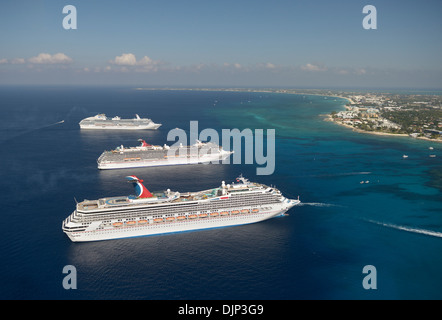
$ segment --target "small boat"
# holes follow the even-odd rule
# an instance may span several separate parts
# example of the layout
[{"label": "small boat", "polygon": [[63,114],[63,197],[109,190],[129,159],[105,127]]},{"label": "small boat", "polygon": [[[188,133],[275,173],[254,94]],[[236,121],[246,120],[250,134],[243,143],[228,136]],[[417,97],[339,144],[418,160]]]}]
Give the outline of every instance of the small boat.
[{"label": "small boat", "polygon": [[259,211],[259,209],[256,208],[251,211],[254,213],[260,212]]},{"label": "small boat", "polygon": [[167,217],[166,220],[168,222],[174,221],[175,219],[175,217]]},{"label": "small boat", "polygon": [[241,212],[242,214],[249,213],[249,210],[248,209],[245,209],[241,210]]},{"label": "small boat", "polygon": [[139,219],[138,224],[145,224],[149,221],[145,220],[140,220]]},{"label": "small boat", "polygon": [[211,218],[212,217],[215,217],[219,215],[219,213],[217,212],[214,212],[210,213]]},{"label": "small boat", "polygon": [[241,213],[240,212],[239,210],[238,210],[234,210],[230,213],[234,215]]},{"label": "small boat", "polygon": [[433,147],[429,147],[429,150],[433,150],[434,148]]},{"label": "small boat", "polygon": [[126,224],[127,225],[129,226],[137,224],[136,223],[136,221],[127,221]]},{"label": "small boat", "polygon": [[161,223],[165,221],[161,218],[157,218],[153,220],[155,224],[156,223]]},{"label": "small boat", "polygon": [[208,214],[204,213],[205,214],[199,214],[200,219],[201,218],[205,218],[208,217]]},{"label": "small boat", "polygon": [[225,216],[225,215],[229,215],[229,212],[228,211],[224,211],[220,213],[220,215]]},{"label": "small boat", "polygon": [[197,218],[197,215],[193,214],[188,216],[190,219],[194,219]]},{"label": "small boat", "polygon": [[408,155],[403,155],[404,160],[406,158],[408,158]]},{"label": "small boat", "polygon": [[115,227],[119,227],[123,225],[123,223],[121,222],[117,222],[113,223],[114,228]]},{"label": "small boat", "polygon": [[184,216],[179,216],[178,215],[177,220],[184,220],[187,218]]},{"label": "small boat", "polygon": [[428,157],[434,158],[437,156],[435,155],[431,155]]}]

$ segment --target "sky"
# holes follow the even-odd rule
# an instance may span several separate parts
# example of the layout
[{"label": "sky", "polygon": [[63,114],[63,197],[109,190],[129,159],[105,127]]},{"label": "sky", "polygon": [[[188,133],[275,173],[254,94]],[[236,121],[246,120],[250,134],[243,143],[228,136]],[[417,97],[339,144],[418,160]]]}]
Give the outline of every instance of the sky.
[{"label": "sky", "polygon": [[[280,87],[321,88],[357,87],[364,88],[442,88],[442,0],[271,0],[185,0],[125,0],[1,0],[0,5],[0,85],[104,85],[208,87]],[[369,14],[362,11],[367,4],[376,7],[377,29],[364,29],[363,20]],[[63,29],[63,20],[69,15],[62,10],[67,4],[76,8],[77,29]]]}]

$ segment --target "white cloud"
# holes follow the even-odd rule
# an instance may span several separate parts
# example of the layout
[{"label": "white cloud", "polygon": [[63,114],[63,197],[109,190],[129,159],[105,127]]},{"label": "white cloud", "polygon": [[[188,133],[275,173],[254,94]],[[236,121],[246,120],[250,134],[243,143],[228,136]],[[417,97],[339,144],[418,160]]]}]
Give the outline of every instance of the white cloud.
[{"label": "white cloud", "polygon": [[25,63],[25,59],[21,58],[14,58],[11,62],[11,64],[23,64]]},{"label": "white cloud", "polygon": [[367,73],[367,71],[365,69],[361,68],[362,69],[358,69],[354,72],[358,75],[363,75]]},{"label": "white cloud", "polygon": [[4,59],[0,59],[0,64],[23,64],[25,63],[25,59],[21,58],[15,58],[11,60],[10,60],[3,58]]},{"label": "white cloud", "polygon": [[145,56],[138,60],[134,54],[130,53],[124,53],[120,56],[117,56],[112,60],[109,61],[110,64],[121,66],[122,67],[118,69],[114,69],[115,71],[126,72],[131,70],[137,72],[143,72],[158,71],[158,66],[163,63],[160,61],[156,61],[147,56]]},{"label": "white cloud", "polygon": [[305,71],[310,71],[314,72],[323,71],[327,71],[328,69],[326,67],[312,64],[309,63],[301,67],[301,69]]},{"label": "white cloud", "polygon": [[135,55],[131,53],[124,53],[120,56],[116,56],[115,59],[110,61],[113,64],[125,66],[133,66],[137,63]]},{"label": "white cloud", "polygon": [[216,68],[224,68],[224,70],[236,70],[245,72],[249,72],[270,69],[270,70],[277,69],[277,66],[274,64],[269,62],[265,63],[260,63],[245,65],[238,63],[232,63],[224,62],[221,66],[215,65]]},{"label": "white cloud", "polygon": [[225,62],[224,62],[222,66],[228,68],[240,69],[244,67],[241,64],[237,63],[231,63],[233,64]]},{"label": "white cloud", "polygon": [[147,56],[144,56],[142,59],[137,62],[137,65],[143,65],[143,66],[155,64],[155,63],[152,59]]},{"label": "white cloud", "polygon": [[120,56],[116,56],[113,60],[109,61],[112,64],[124,66],[143,66],[154,65],[158,64],[158,61],[153,61],[150,57],[146,56],[137,61],[136,57],[134,54],[130,53],[124,53]]},{"label": "white cloud", "polygon": [[53,55],[46,53],[40,53],[38,56],[29,58],[27,62],[34,64],[68,64],[73,62],[72,58],[69,57],[63,53],[58,53]]}]

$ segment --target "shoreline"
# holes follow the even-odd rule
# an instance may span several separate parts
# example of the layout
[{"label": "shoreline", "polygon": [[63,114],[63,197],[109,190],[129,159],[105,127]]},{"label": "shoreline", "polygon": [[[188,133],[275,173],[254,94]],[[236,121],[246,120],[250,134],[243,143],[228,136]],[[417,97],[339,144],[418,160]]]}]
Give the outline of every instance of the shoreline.
[{"label": "shoreline", "polygon": [[331,115],[326,115],[324,121],[327,121],[332,122],[343,127],[345,127],[351,129],[356,132],[361,133],[375,135],[381,136],[398,137],[408,137],[411,139],[416,139],[434,142],[442,143],[442,139],[432,139],[425,137],[418,137],[414,138],[412,137],[408,134],[396,134],[383,132],[371,131],[367,131],[356,128],[350,125],[339,122],[334,120]]},{"label": "shoreline", "polygon": [[[241,88],[142,88],[138,87],[133,89],[138,90],[146,90],[183,91],[204,91],[227,92],[234,92],[245,93],[249,92],[258,93],[270,93],[283,94],[302,95],[323,96],[321,97],[338,98],[343,99],[348,102],[342,106],[348,110],[347,103],[353,104],[354,103],[350,98],[337,95],[331,95],[319,93],[303,92],[300,89],[299,92],[291,92],[290,89],[263,89]],[[329,121],[346,128],[351,129],[356,132],[361,133],[381,136],[398,137],[408,137],[411,139],[417,139],[427,141],[442,143],[442,139],[432,139],[425,137],[418,137],[414,138],[407,134],[395,134],[382,132],[372,131],[367,131],[356,128],[350,125],[345,124],[334,120],[330,114],[322,114],[318,116],[324,117],[324,121]]]},{"label": "shoreline", "polygon": [[302,95],[323,96],[321,97],[337,98],[344,99],[348,101],[348,103],[354,103],[351,99],[346,97],[335,95],[331,95],[319,93],[304,92],[300,89],[299,92],[289,91],[292,90],[298,90],[296,89],[266,89],[238,88],[144,88],[138,87],[134,90],[144,91],[142,90],[151,91],[159,90],[168,91],[203,91],[226,92],[232,92],[245,93],[249,92],[256,93],[270,93],[283,94]]}]

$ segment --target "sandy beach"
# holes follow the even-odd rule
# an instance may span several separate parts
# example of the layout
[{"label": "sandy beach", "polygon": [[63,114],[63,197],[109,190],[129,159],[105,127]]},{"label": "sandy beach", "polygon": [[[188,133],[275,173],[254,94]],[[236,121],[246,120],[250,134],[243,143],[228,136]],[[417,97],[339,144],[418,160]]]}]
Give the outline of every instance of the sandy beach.
[{"label": "sandy beach", "polygon": [[347,124],[337,121],[334,120],[331,115],[327,115],[327,117],[325,117],[324,121],[330,121],[341,126],[351,129],[356,132],[361,133],[383,136],[400,137],[410,137],[410,139],[417,139],[429,141],[433,142],[437,142],[441,143],[442,139],[432,139],[425,137],[417,137],[415,138],[411,137],[407,134],[396,134],[381,132],[371,131],[367,131],[359,129]]}]

